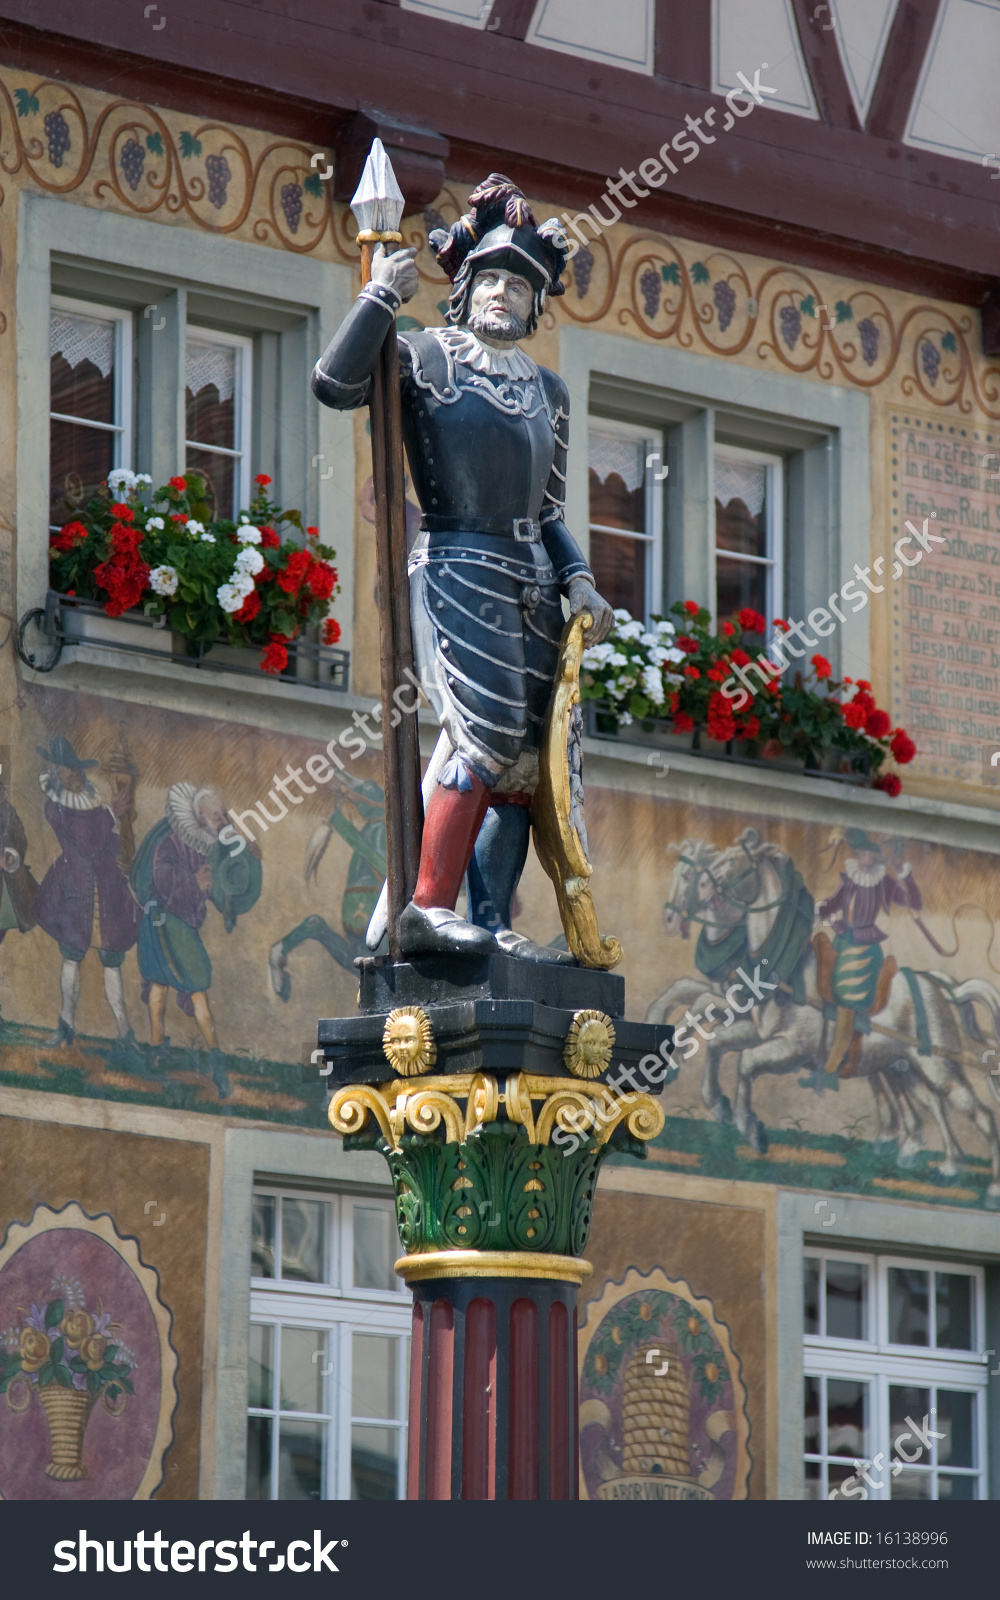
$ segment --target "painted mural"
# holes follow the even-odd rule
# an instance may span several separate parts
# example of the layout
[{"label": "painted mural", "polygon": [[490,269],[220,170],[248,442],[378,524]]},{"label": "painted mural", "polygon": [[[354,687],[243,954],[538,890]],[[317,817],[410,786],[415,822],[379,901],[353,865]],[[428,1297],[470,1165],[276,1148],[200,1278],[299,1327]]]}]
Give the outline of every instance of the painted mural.
[{"label": "painted mural", "polygon": [[605,1500],[730,1500],[746,1498],[751,1465],[746,1397],[739,1360],[732,1348],[729,1329],[720,1321],[710,1300],[695,1296],[687,1282],[668,1279],[658,1267],[646,1275],[631,1267],[621,1282],[607,1282],[599,1299],[590,1301],[580,1336],[580,1394],[581,1498]]},{"label": "painted mural", "polygon": [[159,1298],[156,1273],[142,1263],[135,1240],[121,1236],[109,1216],[90,1217],[79,1205],[71,1204],[58,1211],[39,1205],[27,1225],[12,1224],[0,1250],[0,1499],[58,1500],[150,1498],[162,1482],[164,1456],[172,1441],[177,1359],[170,1341],[171,1315]]},{"label": "painted mural", "polygon": [[[0,773],[3,846],[0,964],[0,1084],[324,1128],[326,1090],[309,1063],[318,1017],[353,1012],[365,929],[384,877],[384,809],[378,752],[371,748],[313,793],[282,801],[271,774],[301,767],[319,748],[311,740],[31,685],[25,689],[14,769]],[[995,936],[1000,894],[995,857],[859,826],[755,817],[591,785],[587,811],[602,922],[622,937],[630,1015],[675,1025],[677,1077],[665,1090],[666,1125],[648,1160],[675,1170],[990,1208],[1000,1207],[1000,954]],[[521,884],[518,926],[544,944],[562,934],[549,883],[533,856]],[[269,822],[237,853],[219,837],[263,793]]]}]

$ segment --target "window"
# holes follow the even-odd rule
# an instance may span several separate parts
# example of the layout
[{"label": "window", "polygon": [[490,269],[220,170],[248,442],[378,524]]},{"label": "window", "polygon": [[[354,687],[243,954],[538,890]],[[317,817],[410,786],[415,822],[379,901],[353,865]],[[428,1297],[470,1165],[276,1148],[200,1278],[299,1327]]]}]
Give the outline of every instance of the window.
[{"label": "window", "polygon": [[132,320],[129,312],[55,295],[51,300],[49,328],[50,390],[50,529],[57,529],[76,516],[114,467],[131,465],[132,355]]},{"label": "window", "polygon": [[598,590],[614,608],[627,610],[632,617],[645,621],[662,607],[662,515],[663,447],[661,434],[627,424],[593,420],[589,431],[590,561]]},{"label": "window", "polygon": [[980,1270],[959,1264],[831,1252],[808,1252],[804,1262],[804,1443],[806,1499],[870,1499],[887,1500],[972,1500],[985,1498],[985,1405],[988,1370],[981,1360],[983,1281]]},{"label": "window", "polygon": [[783,610],[782,556],[783,532],[782,458],[741,447],[716,445],[714,456],[716,617],[723,620],[747,606],[762,614],[768,623]]},{"label": "window", "polygon": [[204,328],[188,327],[185,356],[186,467],[204,474],[213,517],[235,516],[250,500],[250,465],[249,452],[252,412],[252,340],[232,334],[223,334]]},{"label": "window", "polygon": [[400,1252],[392,1200],[313,1193],[266,1187],[255,1191],[252,1233],[250,1355],[249,1359],[246,1499],[402,1499],[405,1493],[406,1417],[411,1303],[392,1267]]}]

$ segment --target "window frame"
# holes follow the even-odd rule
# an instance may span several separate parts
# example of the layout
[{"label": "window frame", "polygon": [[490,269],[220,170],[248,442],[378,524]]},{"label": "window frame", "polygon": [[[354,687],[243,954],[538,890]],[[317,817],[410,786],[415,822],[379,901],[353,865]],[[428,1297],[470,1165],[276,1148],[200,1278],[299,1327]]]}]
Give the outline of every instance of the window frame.
[{"label": "window frame", "polygon": [[589,484],[589,444],[591,431],[602,432],[612,437],[640,442],[644,445],[644,487],[646,534],[594,523],[590,518],[588,501],[588,553],[590,536],[595,532],[609,536],[638,540],[647,546],[645,577],[646,609],[641,621],[647,626],[654,615],[662,614],[664,599],[664,513],[662,483],[658,484],[649,463],[650,455],[657,455],[662,463],[666,461],[663,429],[653,425],[647,425],[608,418],[591,411],[587,417],[587,456]]},{"label": "window frame", "polygon": [[234,407],[234,436],[238,442],[234,449],[204,443],[187,438],[186,419],[186,402],[187,388],[185,380],[182,398],[185,411],[184,446],[186,471],[188,450],[195,449],[211,454],[225,455],[238,461],[238,470],[234,473],[235,503],[231,512],[222,514],[237,517],[241,509],[249,506],[251,495],[251,458],[254,436],[254,416],[253,412],[255,367],[253,338],[186,318],[184,327],[185,377],[187,344],[192,339],[236,349],[239,353],[235,384],[237,403]]},{"label": "window frame", "polygon": [[[51,486],[51,422],[60,421],[102,432],[115,433],[115,443],[113,468],[131,468],[134,450],[134,387],[135,381],[133,311],[129,309],[71,296],[53,290],[49,296],[50,327],[52,309],[109,321],[114,324],[114,423],[106,424],[68,414],[53,412],[51,404],[51,376],[47,376],[48,392],[48,424],[47,451],[49,462],[49,480]],[[50,532],[58,525],[49,523]]]},{"label": "window frame", "polygon": [[[785,459],[782,455],[751,447],[725,443],[715,438],[712,451],[713,519],[711,549],[711,607],[713,626],[718,626],[718,560],[744,562],[768,568],[765,616],[770,634],[773,617],[785,615],[785,588],[784,559],[786,528]],[[715,489],[717,464],[721,457],[764,466],[767,474],[765,501],[767,512],[767,545],[769,553],[765,558],[721,550],[718,544]]]},{"label": "window frame", "polygon": [[[282,1203],[285,1199],[316,1201],[330,1205],[326,1258],[327,1282],[305,1283],[301,1280],[259,1277],[250,1273],[249,1325],[273,1327],[271,1406],[246,1406],[246,1416],[271,1418],[270,1496],[275,1497],[279,1482],[280,1427],[284,1420],[316,1421],[327,1425],[322,1463],[323,1500],[351,1499],[352,1429],[359,1426],[384,1428],[397,1433],[397,1499],[405,1499],[408,1420],[409,1347],[412,1321],[412,1297],[401,1280],[398,1290],[384,1290],[353,1285],[353,1232],[355,1207],[374,1204],[392,1209],[394,1203],[389,1196],[361,1194],[355,1191],[255,1182],[252,1197],[270,1196],[277,1200],[274,1237],[276,1270],[280,1270],[282,1251]],[[333,1369],[323,1375],[324,1412],[291,1411],[281,1406],[280,1377],[281,1328],[320,1329],[326,1341],[325,1364]],[[352,1406],[353,1337],[356,1332],[395,1339],[396,1418],[355,1417]]]},{"label": "window frame", "polygon": [[[890,1387],[905,1386],[931,1389],[935,1402],[939,1389],[973,1393],[974,1468],[955,1466],[938,1461],[938,1441],[933,1439],[930,1460],[908,1463],[904,1470],[930,1474],[935,1501],[940,1474],[974,1478],[979,1500],[989,1498],[988,1373],[981,1354],[985,1337],[986,1288],[984,1268],[968,1261],[866,1250],[829,1250],[806,1243],[800,1256],[803,1279],[808,1258],[823,1263],[821,1285],[825,1285],[825,1262],[836,1260],[867,1265],[866,1300],[867,1330],[876,1336],[861,1341],[802,1332],[802,1377],[821,1380],[820,1448],[807,1452],[803,1428],[800,1453],[801,1463],[819,1464],[821,1497],[828,1498],[828,1469],[831,1462],[850,1464],[858,1458],[830,1457],[826,1444],[825,1379],[834,1378],[869,1384],[866,1423],[870,1464],[881,1453],[891,1461]],[[968,1352],[933,1347],[893,1344],[888,1338],[888,1271],[893,1267],[941,1273],[954,1273],[969,1277],[973,1284],[972,1347]],[[890,1465],[871,1475],[883,1484],[881,1490],[860,1480],[870,1499],[889,1501],[893,1479]],[[825,1292],[820,1292],[821,1326],[825,1326]],[[860,1498],[851,1494],[837,1499]]]}]

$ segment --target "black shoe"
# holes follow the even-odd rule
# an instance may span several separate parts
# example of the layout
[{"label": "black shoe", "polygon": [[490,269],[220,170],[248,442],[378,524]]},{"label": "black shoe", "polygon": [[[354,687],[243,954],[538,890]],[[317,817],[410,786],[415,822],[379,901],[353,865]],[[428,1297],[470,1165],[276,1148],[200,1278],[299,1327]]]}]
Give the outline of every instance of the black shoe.
[{"label": "black shoe", "polygon": [[75,1041],[75,1031],[60,1015],[55,1032],[42,1041],[42,1048],[52,1049],[71,1046]]},{"label": "black shoe", "polygon": [[478,955],[497,950],[496,941],[489,931],[468,922],[453,911],[443,908],[420,908],[411,901],[401,915],[399,926],[400,949],[404,955],[445,954]]},{"label": "black shoe", "polygon": [[129,1028],[126,1034],[114,1041],[108,1054],[108,1064],[112,1067],[118,1067],[125,1070],[142,1071],[142,1057],[133,1030]]},{"label": "black shoe", "polygon": [[509,956],[546,964],[576,965],[575,959],[570,952],[547,946],[543,947],[525,936],[511,929],[501,928],[496,933],[496,941],[502,951]]},{"label": "black shoe", "polygon": [[225,1057],[221,1049],[214,1047],[208,1051],[208,1064],[211,1075],[221,1099],[227,1099],[230,1093],[230,1084],[225,1069]]}]

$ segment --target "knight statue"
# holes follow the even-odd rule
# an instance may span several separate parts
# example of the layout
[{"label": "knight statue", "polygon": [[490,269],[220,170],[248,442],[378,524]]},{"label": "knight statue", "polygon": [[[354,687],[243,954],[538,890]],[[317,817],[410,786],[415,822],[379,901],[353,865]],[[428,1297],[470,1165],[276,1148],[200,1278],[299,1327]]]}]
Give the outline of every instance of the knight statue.
[{"label": "knight statue", "polygon": [[[569,403],[566,386],[556,373],[536,365],[519,344],[534,332],[548,296],[559,296],[569,248],[557,220],[537,224],[520,190],[501,174],[491,174],[469,198],[470,213],[428,241],[452,285],[446,326],[398,334],[403,431],[411,478],[422,510],[420,531],[408,561],[414,654],[422,684],[444,731],[424,785],[425,817],[416,889],[399,922],[400,949],[407,955],[501,949],[531,960],[570,960],[566,953],[542,947],[511,929],[511,903],[527,857],[542,732],[558,671],[564,595],[571,615],[590,614],[586,644],[600,643],[614,625],[612,609],[595,591],[593,574],[564,522]],[[388,255],[378,246],[370,279],[313,372],[313,391],[323,403],[343,411],[368,404],[378,352],[401,304],[417,293],[418,275],[412,248]],[[458,917],[455,902],[468,871],[468,919]]]}]

